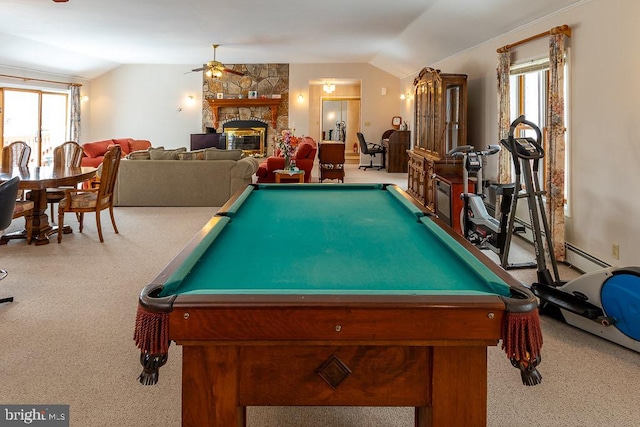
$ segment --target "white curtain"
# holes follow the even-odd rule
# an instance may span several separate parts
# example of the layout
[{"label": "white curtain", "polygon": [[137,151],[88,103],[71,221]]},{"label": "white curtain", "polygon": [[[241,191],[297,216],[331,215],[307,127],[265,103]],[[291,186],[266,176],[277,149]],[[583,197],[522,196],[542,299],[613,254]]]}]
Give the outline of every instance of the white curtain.
[{"label": "white curtain", "polygon": [[72,84],[70,87],[71,102],[70,115],[70,140],[81,144],[81,125],[81,110],[80,89],[81,85],[76,84]]}]

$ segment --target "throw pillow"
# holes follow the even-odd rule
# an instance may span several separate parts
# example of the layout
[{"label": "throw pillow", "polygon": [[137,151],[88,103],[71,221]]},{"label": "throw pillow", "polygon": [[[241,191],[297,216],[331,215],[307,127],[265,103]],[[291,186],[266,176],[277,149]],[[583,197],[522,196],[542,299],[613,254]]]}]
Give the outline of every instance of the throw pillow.
[{"label": "throw pillow", "polygon": [[160,149],[152,148],[149,149],[150,157],[151,160],[178,160],[178,154],[186,151],[186,148],[182,147],[181,148],[169,150]]},{"label": "throw pillow", "polygon": [[105,140],[99,141],[94,142],[86,143],[82,145],[84,153],[90,158],[95,158],[101,156],[103,156],[106,151],[108,146],[113,144],[113,140]]},{"label": "throw pillow", "polygon": [[150,160],[150,154],[149,150],[137,150],[139,151],[134,151],[130,153],[125,157],[126,159],[135,160]]},{"label": "throw pillow", "polygon": [[151,145],[150,141],[146,140],[137,140],[133,139],[129,141],[129,143],[131,152],[136,151],[145,150],[152,146]]},{"label": "throw pillow", "polygon": [[178,159],[181,160],[205,160],[205,149],[201,150],[190,151],[178,153]]},{"label": "throw pillow", "polygon": [[114,139],[114,143],[120,145],[121,147],[122,154],[123,156],[127,154],[132,151],[130,147],[130,142],[133,139],[129,138],[122,138],[120,139]]},{"label": "throw pillow", "polygon": [[211,150],[207,150],[205,155],[207,160],[234,160],[236,161],[242,159],[242,150],[238,149],[226,150],[213,149]]}]

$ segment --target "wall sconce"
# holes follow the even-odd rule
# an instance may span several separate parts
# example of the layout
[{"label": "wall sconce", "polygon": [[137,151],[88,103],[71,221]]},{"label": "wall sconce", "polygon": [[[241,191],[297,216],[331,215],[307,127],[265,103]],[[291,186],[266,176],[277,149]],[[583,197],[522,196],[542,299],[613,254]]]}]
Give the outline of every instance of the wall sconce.
[{"label": "wall sconce", "polygon": [[195,104],[196,99],[194,95],[186,95],[184,99],[185,99],[181,106],[178,106],[177,111],[179,112],[183,111],[183,107],[185,108],[189,108]]},{"label": "wall sconce", "polygon": [[411,98],[411,96],[409,92],[408,92],[401,94],[400,97],[401,100],[410,100]]},{"label": "wall sconce", "polygon": [[89,96],[88,95],[84,95],[82,96],[81,97],[81,102],[87,102],[89,100]]},{"label": "wall sconce", "polygon": [[326,82],[323,86],[323,91],[329,94],[335,91],[335,85],[330,83],[331,82]]},{"label": "wall sconce", "polygon": [[304,97],[302,93],[300,93],[297,98],[298,100],[298,102],[302,102],[304,101]]}]

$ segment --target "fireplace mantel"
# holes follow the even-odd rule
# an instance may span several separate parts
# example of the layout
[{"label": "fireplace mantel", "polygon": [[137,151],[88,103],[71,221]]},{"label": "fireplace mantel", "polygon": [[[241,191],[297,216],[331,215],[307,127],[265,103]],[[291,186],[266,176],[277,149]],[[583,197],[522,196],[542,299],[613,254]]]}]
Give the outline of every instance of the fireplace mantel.
[{"label": "fireplace mantel", "polygon": [[213,125],[217,130],[219,123],[219,108],[230,107],[269,107],[271,111],[271,124],[274,129],[277,129],[277,109],[280,103],[281,99],[274,99],[270,98],[268,99],[207,99],[207,101],[211,107],[214,119]]}]

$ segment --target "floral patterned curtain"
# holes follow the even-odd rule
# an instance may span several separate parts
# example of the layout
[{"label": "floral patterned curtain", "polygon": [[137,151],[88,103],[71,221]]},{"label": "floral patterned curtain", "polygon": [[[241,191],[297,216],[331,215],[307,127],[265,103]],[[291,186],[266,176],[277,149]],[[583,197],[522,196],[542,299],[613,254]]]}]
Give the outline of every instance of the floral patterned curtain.
[{"label": "floral patterned curtain", "polygon": [[565,158],[565,144],[564,79],[565,51],[564,47],[565,35],[560,33],[556,34],[552,33],[549,40],[549,58],[550,64],[549,91],[547,125],[547,143],[546,163],[547,177],[547,202],[546,206],[555,257],[559,261],[565,261],[564,192]]},{"label": "floral patterned curtain", "polygon": [[81,129],[80,125],[81,121],[80,100],[80,89],[81,85],[75,84],[71,84],[70,89],[71,100],[70,119],[70,140],[80,143],[80,136]]},{"label": "floral patterned curtain", "polygon": [[[510,75],[510,51],[506,49],[498,53],[497,77],[498,85],[498,141],[507,138],[510,126],[510,89],[509,85]],[[498,178],[500,183],[508,183],[512,182],[511,172],[512,166],[512,160],[509,151],[502,149],[499,154],[499,161]]]}]

